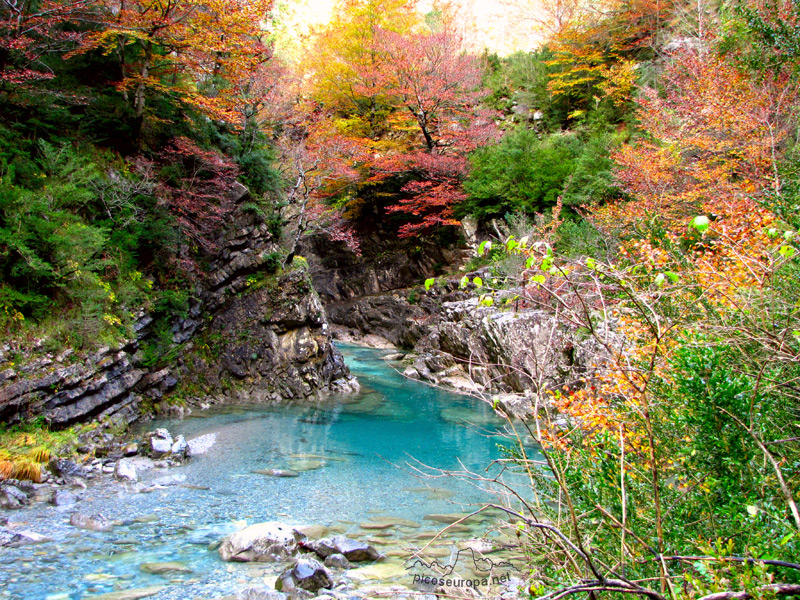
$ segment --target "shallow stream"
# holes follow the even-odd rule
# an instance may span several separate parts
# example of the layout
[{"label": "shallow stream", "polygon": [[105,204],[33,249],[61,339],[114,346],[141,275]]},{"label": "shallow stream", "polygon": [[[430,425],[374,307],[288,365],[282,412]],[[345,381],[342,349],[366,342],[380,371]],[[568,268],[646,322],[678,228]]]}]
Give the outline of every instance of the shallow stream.
[{"label": "shallow stream", "polygon": [[[49,536],[51,542],[0,551],[0,598],[76,600],[116,591],[155,586],[161,589],[152,598],[220,598],[248,585],[266,585],[281,566],[223,563],[212,546],[224,535],[247,524],[275,520],[294,525],[317,525],[361,539],[370,539],[390,560],[351,573],[356,583],[391,580],[411,586],[406,560],[444,526],[452,513],[469,512],[492,496],[473,484],[452,477],[418,478],[412,473],[423,464],[434,468],[482,472],[499,454],[503,424],[486,404],[472,398],[455,395],[401,377],[380,358],[385,352],[348,346],[343,348],[348,364],[363,388],[356,397],[333,398],[317,406],[227,406],[194,413],[191,417],[148,423],[146,428],[164,427],[189,439],[213,433],[216,441],[208,452],[179,467],[142,473],[142,482],[155,490],[143,494],[117,482],[92,483],[75,506],[57,508],[46,504],[6,514],[16,526]],[[77,510],[86,514],[100,514],[118,523],[110,533],[78,530],[69,525],[69,515]],[[488,516],[453,528],[461,539],[485,536],[492,526]],[[180,562],[187,572],[145,573],[143,563]],[[253,472],[271,469],[294,470],[297,477],[274,477]],[[443,561],[457,546],[430,549]]]}]

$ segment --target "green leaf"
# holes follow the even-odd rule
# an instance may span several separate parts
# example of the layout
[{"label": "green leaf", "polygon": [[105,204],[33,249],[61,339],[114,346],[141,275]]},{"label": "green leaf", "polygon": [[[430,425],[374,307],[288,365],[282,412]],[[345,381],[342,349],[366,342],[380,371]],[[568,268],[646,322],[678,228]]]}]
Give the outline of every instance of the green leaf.
[{"label": "green leaf", "polygon": [[489,307],[491,307],[494,303],[494,298],[488,295],[483,295],[480,300],[479,303],[484,306]]},{"label": "green leaf", "polygon": [[510,253],[514,251],[519,245],[517,241],[513,239],[509,239],[506,244],[506,249],[508,253]]},{"label": "green leaf", "polygon": [[466,289],[466,288],[469,284],[470,281],[468,275],[464,275],[460,281],[460,288],[462,289]]},{"label": "green leaf", "polygon": [[669,272],[667,272],[663,273],[671,280],[672,283],[676,283],[680,280],[680,276],[676,273],[667,271]]},{"label": "green leaf", "polygon": [[484,256],[484,254],[489,252],[491,250],[492,246],[492,242],[490,241],[482,241],[478,248],[478,255],[480,256]]},{"label": "green leaf", "polygon": [[654,281],[655,285],[660,288],[664,285],[665,281],[665,276],[662,272],[661,274],[657,275]]},{"label": "green leaf", "polygon": [[526,269],[531,269],[533,266],[535,262],[536,258],[536,256],[532,255],[531,254],[526,261],[525,266]]},{"label": "green leaf", "polygon": [[775,228],[772,228],[768,229],[767,234],[769,238],[774,239],[778,237],[779,233],[777,229]]},{"label": "green leaf", "polygon": [[710,223],[708,216],[697,216],[691,221],[690,226],[694,228],[701,233],[705,233],[709,229]]},{"label": "green leaf", "polygon": [[552,267],[553,261],[552,257],[546,257],[542,262],[540,267],[542,271],[547,271]]},{"label": "green leaf", "polygon": [[794,536],[794,533],[789,533],[780,540],[779,545],[784,546],[782,545],[786,545]]},{"label": "green leaf", "polygon": [[478,277],[476,277],[473,279],[473,283],[479,288],[483,287],[483,282],[482,278]]},{"label": "green leaf", "polygon": [[546,280],[546,279],[544,275],[537,275],[530,278],[531,282],[539,284],[543,284]]},{"label": "green leaf", "polygon": [[594,258],[588,257],[586,260],[586,264],[588,268],[592,270],[596,270],[597,266],[596,267],[596,262]]},{"label": "green leaf", "polygon": [[424,284],[425,286],[426,291],[429,291],[435,284],[435,278],[428,278],[430,279],[426,279]]},{"label": "green leaf", "polygon": [[786,245],[783,245],[778,251],[779,254],[785,258],[791,258],[795,255],[796,251],[794,247]]}]

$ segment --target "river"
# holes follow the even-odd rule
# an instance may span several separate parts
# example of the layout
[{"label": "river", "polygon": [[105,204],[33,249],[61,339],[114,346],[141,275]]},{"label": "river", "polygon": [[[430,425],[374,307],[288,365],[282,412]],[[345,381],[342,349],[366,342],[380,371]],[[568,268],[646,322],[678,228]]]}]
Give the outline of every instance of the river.
[{"label": "river", "polygon": [[[372,541],[390,559],[361,571],[360,584],[370,583],[371,578],[410,584],[406,561],[444,525],[431,514],[469,512],[494,497],[480,486],[456,477],[420,477],[420,471],[437,474],[426,468],[480,472],[501,456],[498,444],[507,444],[503,423],[485,403],[408,380],[382,361],[382,351],[346,346],[342,351],[363,389],[357,396],[332,398],[319,405],[227,406],[194,412],[190,417],[147,423],[146,428],[164,427],[189,439],[213,433],[216,442],[207,453],[193,458],[184,466],[142,473],[142,482],[153,491],[134,493],[129,486],[107,480],[80,492],[82,499],[73,507],[36,506],[6,514],[11,521],[50,538],[48,542],[0,552],[0,597],[31,600],[77,600],[116,591],[155,586],[154,599],[214,598],[229,595],[248,585],[265,585],[280,569],[280,565],[225,564],[213,548],[221,537],[247,524],[275,520],[294,525],[322,525],[334,532]],[[102,515],[118,523],[110,533],[78,530],[68,524],[73,511]],[[460,539],[498,535],[487,516],[454,528]],[[167,561],[183,563],[187,572],[158,575],[142,571],[142,564]],[[432,545],[433,556],[444,558],[456,549],[453,538]],[[295,470],[298,477],[273,477],[253,472],[266,469]]]}]

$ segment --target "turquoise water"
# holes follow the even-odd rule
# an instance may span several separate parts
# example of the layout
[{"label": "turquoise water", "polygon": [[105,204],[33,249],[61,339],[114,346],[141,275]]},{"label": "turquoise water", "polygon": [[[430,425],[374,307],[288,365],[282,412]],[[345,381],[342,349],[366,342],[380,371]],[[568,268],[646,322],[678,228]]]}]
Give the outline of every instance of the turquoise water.
[{"label": "turquoise water", "polygon": [[[395,516],[419,523],[421,528],[396,533],[401,536],[442,526],[424,518],[431,513],[465,512],[493,497],[478,487],[453,477],[417,478],[412,474],[424,465],[436,469],[483,471],[498,456],[503,424],[484,403],[468,397],[455,395],[403,378],[381,360],[382,351],[345,346],[345,357],[363,387],[357,396],[334,398],[318,405],[224,407],[196,413],[190,418],[146,424],[148,429],[161,426],[188,439],[213,432],[217,441],[207,454],[196,457],[181,467],[142,473],[143,484],[150,484],[159,478],[177,476],[180,485],[162,486],[149,493],[133,493],[120,484],[108,482],[84,492],[78,505],[64,510],[46,505],[6,514],[12,522],[25,523],[25,528],[52,537],[52,542],[0,552],[0,598],[78,599],[115,590],[153,586],[164,586],[154,598],[197,598],[229,594],[270,574],[270,567],[223,563],[207,545],[246,523],[277,520],[296,525],[318,523],[363,539],[377,533],[360,527],[363,522]],[[121,522],[109,533],[80,531],[68,525],[69,514],[75,510]],[[182,561],[194,572],[162,576],[143,573],[138,566],[144,562]],[[253,470],[293,468],[300,472],[298,477],[280,478],[257,474]]]}]

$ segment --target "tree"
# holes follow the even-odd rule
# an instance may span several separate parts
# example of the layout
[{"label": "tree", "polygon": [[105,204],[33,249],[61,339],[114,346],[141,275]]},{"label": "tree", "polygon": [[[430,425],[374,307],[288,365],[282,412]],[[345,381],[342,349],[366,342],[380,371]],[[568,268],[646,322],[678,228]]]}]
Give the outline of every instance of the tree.
[{"label": "tree", "polygon": [[401,238],[429,232],[442,225],[459,225],[453,214],[453,207],[467,198],[461,185],[469,170],[467,155],[478,147],[493,142],[499,135],[494,123],[494,112],[477,108],[485,91],[481,89],[482,71],[479,60],[463,51],[461,36],[457,34],[453,20],[447,12],[435,12],[429,20],[428,29],[404,34],[388,31],[382,33],[382,47],[386,60],[383,71],[386,94],[407,111],[420,134],[422,150],[374,161],[372,182],[405,173],[413,178],[402,187],[400,201],[388,208],[389,212],[410,215],[414,220],[400,228]]},{"label": "tree", "polygon": [[319,112],[297,111],[295,125],[287,124],[278,142],[282,157],[284,177],[288,185],[285,194],[288,211],[294,221],[294,230],[285,264],[291,264],[303,235],[310,230],[325,233],[331,240],[343,242],[356,254],[360,253],[359,241],[352,229],[343,219],[339,210],[327,205],[326,202],[346,195],[351,187],[360,179],[361,175],[353,165],[363,154],[363,148],[357,141],[341,135],[330,126],[329,115]]},{"label": "tree", "polygon": [[63,26],[68,23],[86,18],[96,0],[46,0],[42,2],[34,0],[0,0],[0,89],[4,87],[26,85],[35,81],[51,79],[54,75],[42,59],[49,54],[70,49],[81,40],[82,36],[78,30]]},{"label": "tree", "polygon": [[[217,250],[216,240],[227,217],[235,208],[231,193],[237,186],[238,168],[230,159],[212,150],[203,150],[193,141],[184,137],[175,137],[158,156],[167,170],[168,179],[160,185],[158,192],[177,222],[179,228],[195,252],[200,249],[208,253]],[[193,261],[184,254],[182,258],[186,267],[193,267]]]},{"label": "tree", "polygon": [[217,116],[226,116],[223,99],[227,93],[220,80],[235,82],[253,72],[259,64],[270,58],[272,54],[265,27],[273,0],[169,0],[165,1],[143,0],[101,0],[103,21],[102,27],[85,38],[79,52],[98,50],[117,53],[122,70],[122,78],[117,85],[132,105],[138,117],[144,116],[147,90],[178,95],[183,100]]},{"label": "tree", "polygon": [[337,6],[333,18],[324,30],[317,34],[306,61],[312,73],[313,98],[347,120],[346,126],[351,135],[362,136],[375,140],[386,132],[386,121],[394,109],[386,94],[384,70],[387,64],[383,39],[387,32],[404,35],[420,22],[411,0],[341,0]]}]

